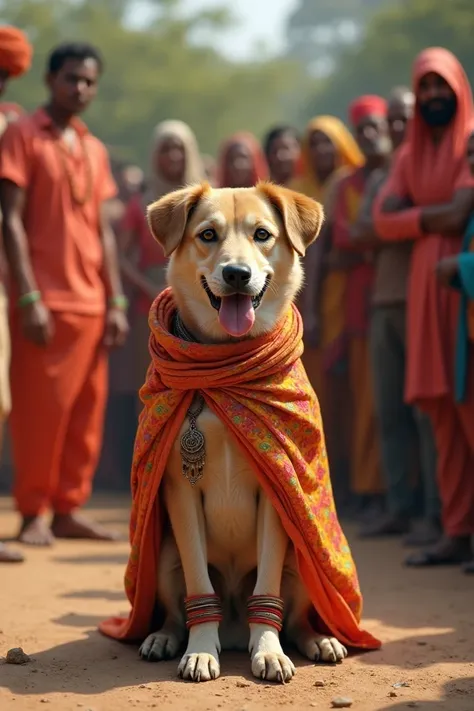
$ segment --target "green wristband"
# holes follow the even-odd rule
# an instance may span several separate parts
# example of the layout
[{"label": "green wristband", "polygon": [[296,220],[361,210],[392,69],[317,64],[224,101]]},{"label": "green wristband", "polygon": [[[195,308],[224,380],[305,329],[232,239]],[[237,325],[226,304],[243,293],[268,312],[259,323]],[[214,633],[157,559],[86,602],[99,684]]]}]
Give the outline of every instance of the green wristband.
[{"label": "green wristband", "polygon": [[124,295],[117,295],[109,299],[109,307],[118,309],[126,311],[129,305],[129,299]]},{"label": "green wristband", "polygon": [[22,295],[18,300],[18,307],[23,308],[32,304],[39,302],[41,299],[41,292],[37,290]]}]

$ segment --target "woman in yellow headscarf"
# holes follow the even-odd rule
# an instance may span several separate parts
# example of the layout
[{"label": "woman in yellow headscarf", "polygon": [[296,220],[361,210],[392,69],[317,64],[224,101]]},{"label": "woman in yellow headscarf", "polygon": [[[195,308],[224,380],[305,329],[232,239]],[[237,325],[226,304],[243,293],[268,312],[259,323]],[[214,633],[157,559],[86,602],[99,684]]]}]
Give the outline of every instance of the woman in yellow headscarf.
[{"label": "woman in yellow headscarf", "polygon": [[[326,217],[325,224],[318,240],[310,247],[305,258],[306,285],[300,300],[305,330],[305,350],[303,361],[310,380],[318,396],[324,420],[328,450],[336,478],[347,477],[342,473],[337,477],[338,472],[344,465],[348,450],[344,445],[344,440],[349,441],[350,419],[344,373],[340,368],[345,348],[345,301],[346,275],[344,260],[348,256],[337,253],[332,247],[331,230],[332,203],[336,187],[341,177],[364,164],[363,155],[349,130],[338,118],[331,116],[320,116],[311,120],[307,126],[302,142],[302,175],[292,181],[290,187],[324,204]],[[346,422],[342,423],[342,412],[346,415]]]}]

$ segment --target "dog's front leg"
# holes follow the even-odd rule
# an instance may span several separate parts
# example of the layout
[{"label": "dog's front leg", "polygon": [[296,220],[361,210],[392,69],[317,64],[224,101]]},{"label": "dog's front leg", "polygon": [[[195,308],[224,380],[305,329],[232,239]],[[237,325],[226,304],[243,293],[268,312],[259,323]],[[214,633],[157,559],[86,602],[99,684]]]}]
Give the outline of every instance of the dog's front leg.
[{"label": "dog's front leg", "polygon": [[282,574],[288,543],[288,538],[277,513],[268,499],[261,493],[258,507],[257,562],[257,578],[254,594],[249,600],[248,607],[250,630],[249,650],[251,655],[251,665],[254,676],[267,680],[285,682],[290,680],[296,671],[292,662],[283,652],[279,638],[279,631],[283,619],[282,604],[280,597]]},{"label": "dog's front leg", "polygon": [[[213,596],[214,592],[208,571],[205,523],[200,491],[184,480],[172,481],[165,483],[165,502],[180,556],[188,597]],[[196,681],[205,681],[217,678],[220,673],[219,657],[220,647],[218,631],[218,621],[211,621],[193,625],[190,629],[187,649],[178,666],[178,674],[184,678]]]}]

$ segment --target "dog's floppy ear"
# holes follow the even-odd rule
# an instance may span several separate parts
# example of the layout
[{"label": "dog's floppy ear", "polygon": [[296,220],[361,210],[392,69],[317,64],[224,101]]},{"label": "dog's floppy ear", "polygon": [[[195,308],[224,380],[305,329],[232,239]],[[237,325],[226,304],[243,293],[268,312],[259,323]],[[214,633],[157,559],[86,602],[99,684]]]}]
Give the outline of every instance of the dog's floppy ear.
[{"label": "dog's floppy ear", "polygon": [[147,211],[147,218],[150,230],[153,236],[161,246],[166,257],[170,256],[176,250],[184,236],[191,212],[196,206],[203,195],[209,191],[210,187],[206,182],[175,191],[170,193],[148,206]]},{"label": "dog's floppy ear", "polygon": [[283,222],[289,240],[292,246],[300,256],[304,256],[306,250],[317,237],[320,231],[324,218],[324,213],[322,205],[314,200],[292,190],[269,183],[264,182],[257,184],[257,190],[266,197],[279,214]]}]

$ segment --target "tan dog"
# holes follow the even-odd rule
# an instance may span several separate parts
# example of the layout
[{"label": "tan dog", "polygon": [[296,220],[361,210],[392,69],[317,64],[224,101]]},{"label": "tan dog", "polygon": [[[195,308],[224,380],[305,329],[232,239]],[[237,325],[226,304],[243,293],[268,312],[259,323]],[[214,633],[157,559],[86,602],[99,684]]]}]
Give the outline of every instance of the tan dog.
[{"label": "tan dog", "polygon": [[[197,421],[207,443],[204,476],[194,487],[183,477],[179,438],[175,443],[164,474],[162,492],[172,529],[165,535],[159,559],[157,598],[167,615],[162,629],[146,638],[139,653],[152,662],[176,656],[187,634],[183,610],[183,597],[219,593],[224,613],[223,623],[210,622],[190,628],[186,651],[177,669],[182,677],[200,682],[220,676],[219,655],[220,649],[250,649],[252,673],[258,678],[286,682],[296,673],[293,664],[283,651],[276,629],[266,624],[250,624],[246,623],[246,603],[248,595],[270,594],[284,598],[285,616],[283,633],[310,660],[341,662],[347,651],[336,639],[318,635],[309,622],[310,601],[296,570],[295,555],[277,514],[261,490],[254,473],[223,423],[206,407]],[[215,190],[203,184],[168,195],[148,208],[151,231],[169,257],[168,279],[183,323],[198,342],[207,343],[253,337],[274,328],[295,297],[302,284],[303,275],[300,257],[319,232],[323,217],[322,207],[308,198],[267,183],[253,189]],[[184,422],[181,434],[189,426]]]}]

